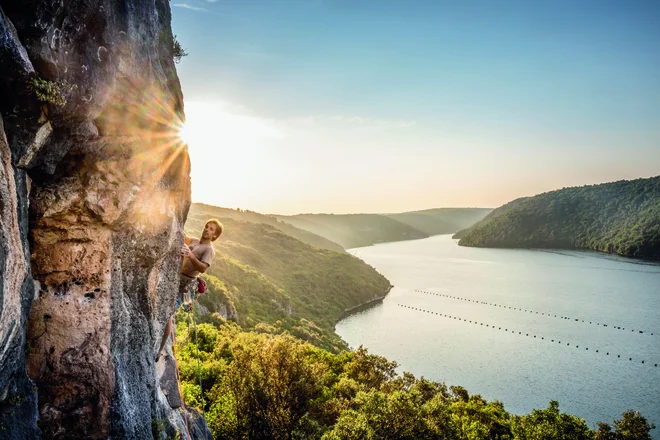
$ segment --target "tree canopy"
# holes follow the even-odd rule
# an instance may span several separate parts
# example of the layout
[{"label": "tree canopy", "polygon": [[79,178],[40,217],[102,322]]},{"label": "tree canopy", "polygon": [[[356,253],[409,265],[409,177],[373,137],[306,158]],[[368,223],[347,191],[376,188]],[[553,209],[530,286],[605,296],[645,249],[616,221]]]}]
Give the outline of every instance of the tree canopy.
[{"label": "tree canopy", "polygon": [[480,222],[469,228],[456,234],[454,238],[460,238],[459,245],[482,247],[589,249],[633,257],[660,257],[660,176],[651,178],[564,189],[516,200],[495,210]]}]

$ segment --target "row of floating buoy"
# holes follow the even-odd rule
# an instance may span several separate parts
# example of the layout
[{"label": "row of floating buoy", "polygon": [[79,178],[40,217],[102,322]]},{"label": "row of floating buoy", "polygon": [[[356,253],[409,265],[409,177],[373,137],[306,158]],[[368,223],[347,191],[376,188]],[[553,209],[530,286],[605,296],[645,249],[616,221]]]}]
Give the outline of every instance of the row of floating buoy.
[{"label": "row of floating buoy", "polygon": [[[522,312],[526,312],[543,316],[553,317],[566,320],[591,324],[593,325],[593,321],[585,321],[584,319],[574,318],[548,313],[535,311],[526,309],[503,305],[493,303],[455,296],[415,289],[416,292],[442,297],[475,303],[477,304],[488,305],[505,309],[509,309]],[[597,326],[607,327],[619,330],[625,331],[625,327],[617,326],[609,326],[607,324],[596,322]],[[629,329],[634,333],[641,334],[649,334],[654,337],[654,332],[647,332],[640,330]]]},{"label": "row of floating buoy", "polygon": [[[511,333],[516,334],[516,330],[501,327],[476,321],[468,320],[468,319],[445,314],[403,304],[397,303],[398,306],[412,310],[451,319],[482,326],[489,328]],[[524,333],[521,331],[517,331],[517,335],[524,335],[526,337],[531,337],[535,339],[546,340],[544,336],[531,335],[528,333]],[[562,341],[553,339],[547,339],[548,341],[562,345]],[[595,353],[601,353],[600,349],[596,349]],[[573,344],[576,349],[579,349],[579,345]],[[570,342],[566,342],[566,346],[571,346]],[[646,364],[645,360],[641,360],[641,364]],[[589,351],[589,347],[585,347],[585,351]],[[606,356],[610,356],[610,352],[606,352]],[[633,361],[633,357],[629,357],[629,361]],[[658,367],[657,362],[652,366]],[[621,358],[621,355],[617,355],[617,358]]]}]

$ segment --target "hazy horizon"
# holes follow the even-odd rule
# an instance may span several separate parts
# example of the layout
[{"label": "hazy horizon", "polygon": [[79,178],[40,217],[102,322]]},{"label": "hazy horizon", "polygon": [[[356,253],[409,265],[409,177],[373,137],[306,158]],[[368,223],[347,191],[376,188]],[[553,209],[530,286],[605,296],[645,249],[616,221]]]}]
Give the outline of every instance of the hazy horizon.
[{"label": "hazy horizon", "polygon": [[455,3],[422,1],[413,4],[393,1],[296,0],[263,2],[198,0],[173,1],[173,31],[190,54],[177,66],[184,93],[187,122],[185,133],[192,161],[193,201],[277,214],[402,212],[456,206],[495,208],[515,199],[563,188],[660,175],[660,16],[659,2],[552,1],[531,4],[521,1]]},{"label": "hazy horizon", "polygon": [[[617,182],[615,181],[588,183],[583,185],[569,186],[565,186],[533,194],[515,197],[497,206],[436,206],[408,209],[401,211],[374,211],[368,212],[364,211],[348,212],[339,212],[321,211],[313,212],[309,211],[291,212],[286,213],[282,212],[266,212],[253,209],[248,206],[244,207],[239,205],[235,207],[216,204],[201,200],[197,200],[193,197],[192,203],[200,203],[227,209],[237,209],[248,210],[267,215],[282,215],[284,216],[310,214],[331,214],[335,215],[354,214],[394,214],[410,212],[418,212],[439,209],[489,209],[493,210],[498,208],[511,201],[524,197],[532,197],[546,192],[550,192],[566,188],[595,185]],[[633,180],[660,177],[660,175],[651,175],[628,179],[618,179],[618,181],[623,180]]]}]

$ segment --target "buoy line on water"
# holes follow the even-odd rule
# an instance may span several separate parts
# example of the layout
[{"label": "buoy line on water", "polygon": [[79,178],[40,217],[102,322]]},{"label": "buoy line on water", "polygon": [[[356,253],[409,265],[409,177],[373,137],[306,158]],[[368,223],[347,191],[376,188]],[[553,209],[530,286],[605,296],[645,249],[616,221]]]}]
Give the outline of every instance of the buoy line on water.
[{"label": "buoy line on water", "polygon": [[[530,338],[530,334],[527,332],[518,331],[511,329],[484,323],[482,322],[469,320],[465,318],[450,315],[432,311],[399,303],[397,303],[398,306],[412,310],[451,319],[473,324],[487,327],[494,330],[496,329],[507,333],[511,332],[513,334],[523,335]],[[563,341],[547,338],[543,336],[531,334],[531,338],[539,340],[546,340],[552,343],[557,342],[558,345],[565,345],[561,342]],[[641,364],[650,365],[648,366],[658,367],[658,363],[648,363],[642,359]],[[571,346],[579,349],[579,345],[564,341],[567,348]],[[585,347],[585,351],[590,351],[601,354],[604,353],[599,349],[591,350],[587,347]],[[606,357],[610,355],[610,352],[605,352]],[[633,361],[633,357],[628,357],[629,361]],[[621,358],[620,353],[616,358]],[[622,359],[626,359],[625,355]]]},{"label": "buoy line on water", "polygon": [[[527,312],[541,316],[553,317],[574,322],[582,322],[582,323],[594,325],[594,322],[579,318],[575,318],[563,316],[551,313],[542,312],[516,307],[504,305],[466,298],[433,292],[426,291],[418,289],[413,289],[417,292],[442,297],[464,301],[471,302],[477,304],[486,305],[523,312]],[[595,322],[595,325],[625,331],[626,327],[616,326],[611,326],[605,323]],[[643,334],[653,336],[655,336],[655,332],[652,332],[640,330],[630,329],[634,334]]]}]

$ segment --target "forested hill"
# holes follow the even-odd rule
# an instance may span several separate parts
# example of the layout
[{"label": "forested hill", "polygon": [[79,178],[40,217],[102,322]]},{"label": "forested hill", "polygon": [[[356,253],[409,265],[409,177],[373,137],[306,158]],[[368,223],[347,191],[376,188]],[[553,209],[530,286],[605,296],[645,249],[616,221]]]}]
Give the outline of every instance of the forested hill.
[{"label": "forested hill", "polygon": [[527,198],[518,199],[494,211],[476,225],[455,235],[463,246],[490,247],[502,247],[590,249],[633,257],[655,258],[660,257],[660,176],[651,178],[624,181],[558,190]]},{"label": "forested hill", "polygon": [[[216,254],[213,263],[204,276],[209,283],[209,294],[200,298],[200,302],[211,314],[215,313],[236,320],[243,328],[257,328],[277,333],[290,333],[301,339],[331,350],[344,349],[345,345],[334,332],[334,324],[346,310],[383,296],[389,291],[390,282],[369,265],[347,253],[318,248],[303,242],[267,224],[249,222],[218,216],[219,220],[224,223],[225,232],[219,240],[214,243]],[[189,214],[185,230],[190,236],[199,236],[208,217],[203,213]]]},{"label": "forested hill", "polygon": [[340,244],[346,248],[362,247],[379,243],[424,238],[434,235],[454,233],[459,230],[470,226],[483,218],[492,210],[480,208],[438,208],[428,210],[391,214],[303,214],[292,216],[277,216],[279,220],[289,223]]},{"label": "forested hill", "polygon": [[467,228],[460,230],[453,235],[452,239],[461,239],[471,231],[475,229],[481,225],[492,221],[496,218],[501,216],[505,214],[519,205],[519,204],[528,199],[528,197],[524,197],[522,198],[516,199],[504,205],[497,209],[493,210],[480,221]]}]

